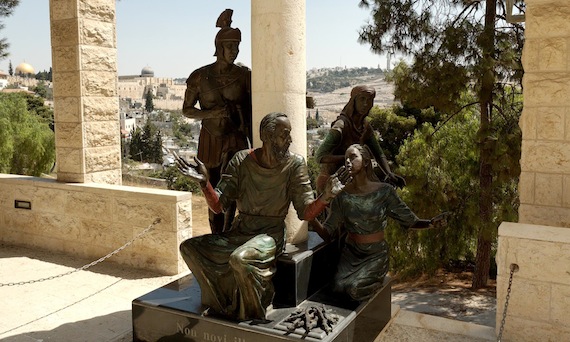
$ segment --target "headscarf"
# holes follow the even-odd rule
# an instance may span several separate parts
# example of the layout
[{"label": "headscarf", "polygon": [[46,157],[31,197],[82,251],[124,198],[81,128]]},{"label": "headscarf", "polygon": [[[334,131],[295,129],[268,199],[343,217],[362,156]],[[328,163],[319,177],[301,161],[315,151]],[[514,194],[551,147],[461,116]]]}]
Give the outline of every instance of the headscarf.
[{"label": "headscarf", "polygon": [[369,95],[370,97],[374,98],[376,94],[375,88],[365,85],[354,86],[351,92],[351,97],[349,101],[345,106],[341,112],[343,114],[349,118],[352,118],[355,108],[354,104],[357,96],[364,93]]}]

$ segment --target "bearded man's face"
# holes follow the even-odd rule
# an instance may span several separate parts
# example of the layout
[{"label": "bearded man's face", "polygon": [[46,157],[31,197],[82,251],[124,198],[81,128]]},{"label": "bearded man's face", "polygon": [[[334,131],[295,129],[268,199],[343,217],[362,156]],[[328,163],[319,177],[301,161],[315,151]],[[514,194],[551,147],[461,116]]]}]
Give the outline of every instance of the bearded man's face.
[{"label": "bearded man's face", "polygon": [[275,127],[275,131],[271,138],[271,149],[276,159],[282,162],[286,161],[289,155],[289,147],[292,141],[291,134],[291,125],[289,121],[286,117],[279,117]]}]

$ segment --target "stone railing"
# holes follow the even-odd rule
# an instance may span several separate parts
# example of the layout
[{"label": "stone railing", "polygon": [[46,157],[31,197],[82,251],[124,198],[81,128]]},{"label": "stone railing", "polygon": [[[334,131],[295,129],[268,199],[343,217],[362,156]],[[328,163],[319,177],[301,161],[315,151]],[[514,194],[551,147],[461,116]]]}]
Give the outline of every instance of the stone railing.
[{"label": "stone railing", "polygon": [[154,189],[91,183],[63,183],[48,179],[16,175],[0,174],[0,242],[12,245],[19,245],[62,253],[95,260],[108,254],[132,239],[151,224],[157,218],[161,218],[161,222],[131,245],[109,259],[109,261],[137,268],[150,270],[163,274],[172,275],[187,271],[186,266],[179,254],[178,246],[180,242],[192,236],[191,193]]}]

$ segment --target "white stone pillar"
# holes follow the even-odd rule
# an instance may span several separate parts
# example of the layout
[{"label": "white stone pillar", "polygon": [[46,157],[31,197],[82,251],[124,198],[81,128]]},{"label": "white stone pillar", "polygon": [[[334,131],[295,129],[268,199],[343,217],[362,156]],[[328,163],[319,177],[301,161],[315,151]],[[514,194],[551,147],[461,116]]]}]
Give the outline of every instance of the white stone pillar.
[{"label": "white stone pillar", "polygon": [[[251,0],[252,74],[253,139],[254,146],[260,147],[261,143],[259,135],[259,124],[262,118],[268,113],[277,111],[287,114],[292,124],[292,144],[290,150],[306,157],[307,149],[306,128],[306,19],[305,0]],[[298,220],[292,208],[287,219],[288,241],[295,243],[307,240],[307,224]]]},{"label": "white stone pillar", "polygon": [[50,17],[53,72],[56,143],[57,176],[59,181],[65,182],[121,184],[119,105],[117,90],[117,68],[115,0],[50,0]]}]

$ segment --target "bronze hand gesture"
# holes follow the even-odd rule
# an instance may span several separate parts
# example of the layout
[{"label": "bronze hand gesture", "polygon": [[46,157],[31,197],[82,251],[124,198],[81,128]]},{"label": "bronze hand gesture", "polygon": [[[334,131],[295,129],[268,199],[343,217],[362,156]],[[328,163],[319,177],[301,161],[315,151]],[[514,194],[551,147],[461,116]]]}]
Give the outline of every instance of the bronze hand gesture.
[{"label": "bronze hand gesture", "polygon": [[194,157],[194,161],[196,165],[191,164],[183,158],[178,155],[177,153],[173,152],[179,171],[184,175],[189,177],[193,180],[199,182],[202,187],[205,187],[209,179],[207,170],[204,164],[196,157]]},{"label": "bronze hand gesture", "polygon": [[430,224],[429,227],[432,228],[442,228],[447,226],[447,217],[451,215],[451,213],[449,212],[444,212],[434,217],[430,220]]},{"label": "bronze hand gesture", "polygon": [[352,180],[352,175],[351,177],[350,172],[345,166],[341,166],[333,175],[331,175],[325,186],[323,193],[323,200],[328,203],[341,192],[343,191],[345,186]]}]

